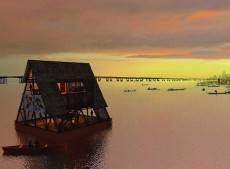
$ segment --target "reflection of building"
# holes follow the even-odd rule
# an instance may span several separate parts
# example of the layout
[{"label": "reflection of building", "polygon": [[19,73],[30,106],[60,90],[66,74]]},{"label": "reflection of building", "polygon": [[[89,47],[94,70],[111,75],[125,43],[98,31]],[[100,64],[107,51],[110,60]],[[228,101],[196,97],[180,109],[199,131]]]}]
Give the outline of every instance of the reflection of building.
[{"label": "reflection of building", "polygon": [[106,109],[107,105],[105,101],[89,64],[85,63],[56,62],[50,61],[41,61],[29,60],[25,72],[24,79],[26,83],[18,113],[16,121],[16,128],[24,127],[28,126],[34,128],[38,128],[59,133],[69,130],[79,128],[86,128],[101,124],[110,122],[111,120]]}]

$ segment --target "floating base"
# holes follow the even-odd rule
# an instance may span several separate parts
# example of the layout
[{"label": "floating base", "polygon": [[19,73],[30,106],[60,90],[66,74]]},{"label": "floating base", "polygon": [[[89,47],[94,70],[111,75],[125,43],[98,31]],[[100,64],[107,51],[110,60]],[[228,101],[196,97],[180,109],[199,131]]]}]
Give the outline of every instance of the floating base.
[{"label": "floating base", "polygon": [[15,122],[15,128],[19,135],[22,134],[29,136],[31,136],[39,140],[41,140],[53,143],[64,143],[73,141],[80,140],[84,137],[90,136],[91,135],[97,132],[107,129],[111,128],[112,124],[112,119],[107,119],[109,120],[99,122],[83,127],[75,129],[65,131],[61,132],[54,132],[49,130],[41,129],[43,128],[38,128],[31,126],[25,125],[21,123]]}]

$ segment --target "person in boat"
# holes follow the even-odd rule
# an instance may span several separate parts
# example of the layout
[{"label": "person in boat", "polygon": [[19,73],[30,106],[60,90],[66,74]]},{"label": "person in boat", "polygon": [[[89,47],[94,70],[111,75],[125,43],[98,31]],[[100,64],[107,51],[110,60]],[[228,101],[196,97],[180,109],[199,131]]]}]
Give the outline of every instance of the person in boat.
[{"label": "person in boat", "polygon": [[93,115],[93,110],[91,110],[90,115],[91,113],[91,118]]},{"label": "person in boat", "polygon": [[29,148],[33,148],[33,145],[31,140],[29,140],[28,146]]},{"label": "person in boat", "polygon": [[38,139],[35,139],[34,143],[34,147],[38,147],[39,145]]}]

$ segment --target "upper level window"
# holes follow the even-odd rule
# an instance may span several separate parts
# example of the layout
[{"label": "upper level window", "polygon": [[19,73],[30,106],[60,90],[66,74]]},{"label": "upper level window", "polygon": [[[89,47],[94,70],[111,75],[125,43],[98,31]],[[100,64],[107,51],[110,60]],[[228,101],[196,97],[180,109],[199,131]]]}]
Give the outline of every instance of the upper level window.
[{"label": "upper level window", "polygon": [[85,91],[84,88],[83,82],[79,81],[75,81],[77,82],[58,82],[57,84],[58,88],[61,93],[62,94],[73,93],[77,93]]},{"label": "upper level window", "polygon": [[69,82],[69,92],[78,92],[82,91],[83,87],[83,83],[81,82]]},{"label": "upper level window", "polygon": [[62,93],[60,94],[65,94],[67,90],[66,91],[66,86],[65,82],[60,82],[62,83],[57,83],[59,91]]}]

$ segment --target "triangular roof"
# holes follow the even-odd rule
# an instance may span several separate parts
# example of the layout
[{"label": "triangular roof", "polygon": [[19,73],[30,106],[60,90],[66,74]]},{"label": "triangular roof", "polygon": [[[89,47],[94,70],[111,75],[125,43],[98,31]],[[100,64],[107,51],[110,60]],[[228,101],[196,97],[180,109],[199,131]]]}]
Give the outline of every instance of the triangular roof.
[{"label": "triangular roof", "polygon": [[28,60],[27,65],[24,76],[24,80],[29,79],[29,75],[32,70],[32,77],[37,84],[41,95],[43,100],[46,107],[46,111],[51,115],[63,114],[69,111],[68,108],[67,103],[63,95],[62,96],[58,89],[57,82],[68,81],[81,80],[85,81],[86,85],[93,87],[93,105],[87,105],[94,108],[98,108],[107,107],[107,105],[95,78],[89,63],[82,63],[64,62],[50,61],[32,60]]}]

